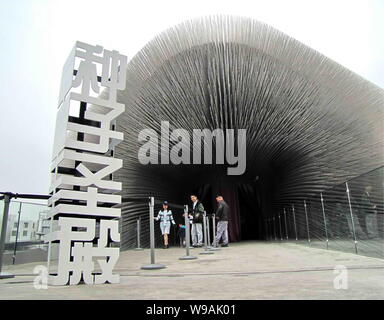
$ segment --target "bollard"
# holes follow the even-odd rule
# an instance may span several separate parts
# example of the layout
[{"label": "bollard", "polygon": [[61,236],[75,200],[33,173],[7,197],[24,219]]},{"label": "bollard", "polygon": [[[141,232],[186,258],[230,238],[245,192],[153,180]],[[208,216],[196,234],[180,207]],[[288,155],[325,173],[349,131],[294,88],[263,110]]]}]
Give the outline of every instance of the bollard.
[{"label": "bollard", "polygon": [[354,221],[353,217],[353,213],[351,203],[350,196],[350,192],[347,181],[346,184],[346,191],[348,199],[349,209],[350,209],[351,221],[353,231],[354,241],[355,249],[355,253],[358,254],[357,240],[356,235]]},{"label": "bollard", "polygon": [[[216,233],[215,214],[212,214],[212,220],[213,236],[213,241],[215,241],[216,237]],[[217,247],[213,247],[213,245],[210,250],[212,251],[216,251],[220,250],[217,243]]]},{"label": "bollard", "polygon": [[136,251],[141,251],[145,249],[141,248],[140,242],[141,230],[141,218],[140,218],[138,219],[137,220],[137,229],[136,227],[137,235],[137,248],[133,249]]},{"label": "bollard", "polygon": [[8,219],[9,213],[9,209],[11,197],[7,194],[4,194],[4,201],[3,218],[1,231],[0,246],[0,279],[11,278],[15,277],[14,276],[14,275],[8,273],[2,272],[3,257],[5,245],[5,239],[7,228]]},{"label": "bollard", "polygon": [[[210,241],[210,227],[209,218],[207,215],[206,219],[207,223],[208,237],[208,241]],[[213,242],[211,242],[209,243],[208,244],[208,250],[212,251],[216,251],[221,250],[217,247],[213,247],[212,245],[209,245]],[[213,240],[214,242],[215,236],[215,227],[214,223],[215,225],[214,217],[212,217],[213,223]]]},{"label": "bollard", "polygon": [[186,228],[185,233],[185,238],[186,246],[185,244],[186,250],[186,255],[182,257],[179,258],[179,260],[190,260],[197,259],[197,257],[193,256],[190,255],[190,223],[188,215],[188,205],[186,205],[184,206],[185,224]]},{"label": "bollard", "polygon": [[207,236],[207,248],[210,249],[212,248],[211,243],[210,230],[210,226],[208,214],[205,218],[206,220]]},{"label": "bollard", "polygon": [[155,248],[154,227],[154,197],[149,197],[149,203],[150,233],[150,256],[151,260],[149,265],[145,265],[140,268],[144,270],[149,270],[160,269],[165,268],[165,265],[155,263]]},{"label": "bollard", "polygon": [[327,227],[326,219],[325,215],[324,202],[323,198],[322,193],[320,193],[321,199],[322,210],[324,223],[325,230],[326,242],[326,249],[328,249],[329,245],[329,240],[328,236]]},{"label": "bollard", "polygon": [[296,241],[298,240],[297,229],[296,225],[295,212],[294,206],[292,203],[292,207],[293,217],[294,223],[295,237]]},{"label": "bollard", "polygon": [[208,250],[207,245],[207,237],[206,220],[206,212],[204,212],[203,217],[203,227],[204,235],[203,233],[204,239],[204,251],[203,251],[198,254],[214,254],[214,252]]},{"label": "bollard", "polygon": [[307,211],[307,207],[305,199],[304,202],[304,206],[306,219],[307,233],[309,246],[311,243],[310,236],[309,225]]}]

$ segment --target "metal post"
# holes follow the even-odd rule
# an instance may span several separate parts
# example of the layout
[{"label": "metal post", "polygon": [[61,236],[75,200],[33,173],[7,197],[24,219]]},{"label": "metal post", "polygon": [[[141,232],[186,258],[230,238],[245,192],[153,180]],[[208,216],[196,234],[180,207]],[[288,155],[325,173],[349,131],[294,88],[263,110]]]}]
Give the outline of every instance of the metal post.
[{"label": "metal post", "polygon": [[273,218],[273,222],[274,236],[276,242],[277,240],[276,232],[275,217],[273,217]]},{"label": "metal post", "polygon": [[354,223],[353,214],[351,203],[350,196],[350,192],[347,181],[346,184],[346,189],[348,200],[350,212],[352,225],[354,240],[355,249],[355,253],[358,254],[357,240],[355,231],[355,227]]},{"label": "metal post", "polygon": [[12,261],[13,266],[15,263],[17,248],[17,244],[19,231],[20,221],[21,212],[22,202],[20,202],[18,214],[18,220],[17,225],[16,238],[14,248],[14,253],[12,257],[13,263]]},{"label": "metal post", "polygon": [[141,251],[144,249],[142,248],[141,247],[141,242],[140,244],[141,236],[141,216],[138,220],[137,218],[137,229],[136,227],[137,235],[137,248],[133,249],[137,251]]},{"label": "metal post", "polygon": [[295,209],[293,204],[292,203],[292,207],[293,215],[294,223],[295,237],[296,241],[298,240],[297,229],[296,224],[295,213]]},{"label": "metal post", "polygon": [[324,222],[325,229],[326,243],[326,249],[328,249],[329,242],[327,228],[326,218],[325,215],[324,202],[323,198],[322,193],[320,193],[321,199],[322,210]]},{"label": "metal post", "polygon": [[185,227],[185,240],[186,246],[185,244],[186,250],[186,255],[182,257],[179,258],[179,260],[188,260],[197,259],[197,257],[193,256],[190,255],[190,223],[188,215],[188,205],[184,205],[184,209]]},{"label": "metal post", "polygon": [[209,250],[208,251],[207,244],[207,237],[206,220],[206,212],[204,212],[203,217],[203,227],[204,235],[203,233],[204,239],[204,251],[203,251],[198,254],[213,254],[215,253]]},{"label": "metal post", "polygon": [[[214,247],[210,244],[213,242],[210,242],[210,225],[209,218],[208,216],[206,217],[207,221],[208,238],[209,243],[208,244],[208,249],[211,251],[216,251],[221,250],[217,247]],[[213,240],[211,241],[214,241],[215,237],[215,225],[214,216],[212,220],[213,226]]]},{"label": "metal post", "polygon": [[150,220],[150,243],[151,251],[150,255],[151,259],[151,264],[155,264],[155,246],[154,227],[154,198],[152,197],[151,196],[149,204]]},{"label": "metal post", "polygon": [[155,248],[154,227],[154,197],[149,197],[149,216],[150,222],[149,220],[150,226],[150,248],[151,248],[150,252],[151,262],[149,265],[145,265],[140,268],[146,270],[160,269],[165,268],[165,265],[159,264],[155,264]]},{"label": "metal post", "polygon": [[[50,270],[51,255],[52,247],[52,243],[50,240],[48,243],[47,264],[48,275],[51,275]],[[51,217],[50,220],[50,224],[49,235],[52,232],[53,228],[53,217]]]},{"label": "metal post", "polygon": [[[212,214],[212,219],[213,235],[213,242],[215,242],[216,236],[216,225],[215,214]],[[213,251],[217,251],[221,249],[218,247],[218,243],[217,242],[217,247],[215,247],[211,246],[210,250]]]},{"label": "metal post", "polygon": [[206,216],[206,220],[207,236],[207,248],[210,249],[213,247],[209,244],[211,244],[210,229],[210,224],[208,215]]},{"label": "metal post", "polygon": [[14,276],[14,275],[8,273],[2,272],[3,257],[5,246],[5,242],[7,226],[9,213],[9,209],[11,197],[7,194],[4,194],[4,204],[3,217],[1,233],[0,242],[0,279],[11,278],[15,277]]},{"label": "metal post", "polygon": [[206,219],[206,212],[204,212],[203,215],[203,231],[204,243],[204,247],[206,250],[208,243],[207,238]]},{"label": "metal post", "polygon": [[282,229],[281,225],[280,214],[278,214],[279,223],[280,237],[281,242],[283,240],[282,233]]},{"label": "metal post", "polygon": [[306,202],[304,199],[304,206],[306,219],[307,233],[309,246],[311,244],[310,240],[310,236],[309,225],[308,221],[307,208]]},{"label": "metal post", "polygon": [[287,241],[288,239],[288,231],[287,224],[286,211],[284,207],[284,213],[285,223],[286,237]]}]

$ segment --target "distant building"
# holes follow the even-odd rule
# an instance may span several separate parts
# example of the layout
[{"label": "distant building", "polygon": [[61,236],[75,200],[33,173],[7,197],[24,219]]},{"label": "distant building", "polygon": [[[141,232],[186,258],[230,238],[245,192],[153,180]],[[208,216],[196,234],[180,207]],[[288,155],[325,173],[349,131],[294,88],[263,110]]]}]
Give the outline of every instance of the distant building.
[{"label": "distant building", "polygon": [[29,241],[36,241],[37,222],[32,220],[20,220],[20,226],[18,231],[18,215],[10,215],[8,223],[8,229],[6,237],[6,242],[11,243],[16,242],[16,236],[18,242]]},{"label": "distant building", "polygon": [[37,223],[37,233],[36,231],[37,240],[43,240],[43,236],[49,233],[50,227],[50,222],[48,219],[48,211],[44,211],[39,213],[39,219]]}]

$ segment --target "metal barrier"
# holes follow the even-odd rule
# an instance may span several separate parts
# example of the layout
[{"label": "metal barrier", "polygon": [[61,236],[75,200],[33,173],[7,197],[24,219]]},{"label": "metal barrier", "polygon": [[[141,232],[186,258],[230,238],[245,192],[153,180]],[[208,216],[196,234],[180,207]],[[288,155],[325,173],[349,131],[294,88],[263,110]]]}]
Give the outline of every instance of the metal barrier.
[{"label": "metal barrier", "polygon": [[[212,230],[213,234],[212,239],[213,237],[212,242],[214,242],[216,238],[216,225],[215,214],[212,214]],[[209,249],[211,251],[218,251],[221,249],[218,247],[211,246]]]},{"label": "metal barrier", "polygon": [[14,276],[9,273],[2,272],[4,265],[13,265],[17,263],[25,263],[41,261],[46,261],[47,255],[46,246],[40,238],[43,234],[40,229],[42,220],[40,215],[47,211],[46,204],[35,203],[16,201],[12,200],[19,198],[23,199],[46,200],[50,197],[47,195],[25,194],[20,194],[8,192],[0,192],[0,206],[2,209],[2,216],[0,216],[1,225],[0,248],[0,278],[9,278]]},{"label": "metal barrier", "polygon": [[165,265],[155,263],[155,248],[154,227],[154,197],[149,197],[149,209],[150,229],[150,264],[142,266],[141,269],[146,270],[162,269],[165,268]]},{"label": "metal barrier", "polygon": [[141,248],[140,239],[141,241],[141,218],[140,218],[138,219],[137,220],[137,229],[136,227],[137,235],[137,247],[133,250],[140,251],[144,250],[145,249]]},{"label": "metal barrier", "polygon": [[[215,214],[212,214],[212,220],[213,236],[213,240],[211,241],[215,241],[216,237],[216,225]],[[220,248],[212,246],[211,247],[209,250],[213,251],[217,251],[221,249]]]},{"label": "metal barrier", "polygon": [[[312,247],[322,248],[347,252],[374,257],[384,258],[384,167],[380,167],[328,189],[301,199],[296,199],[277,206],[273,214],[266,218],[266,239],[275,240],[294,241],[298,243],[306,243]],[[280,217],[284,213],[285,231],[283,233]]]},{"label": "metal barrier", "polygon": [[203,251],[198,254],[213,254],[215,253],[208,249],[207,238],[207,230],[206,225],[207,227],[206,218],[207,220],[206,212],[204,212],[203,217],[203,222],[204,240],[204,251]]},{"label": "metal barrier", "polygon": [[184,210],[185,228],[186,226],[185,235],[185,241],[186,255],[182,257],[179,258],[179,260],[190,260],[197,259],[197,257],[193,256],[190,255],[190,222],[188,214],[188,206],[186,205],[184,206]]}]

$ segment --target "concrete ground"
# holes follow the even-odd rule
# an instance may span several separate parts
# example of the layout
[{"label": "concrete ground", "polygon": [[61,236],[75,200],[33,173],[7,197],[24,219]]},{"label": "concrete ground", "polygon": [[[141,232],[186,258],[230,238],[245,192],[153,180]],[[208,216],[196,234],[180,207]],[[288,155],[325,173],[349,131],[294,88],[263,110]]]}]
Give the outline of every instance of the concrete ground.
[{"label": "concrete ground", "polygon": [[[200,255],[201,249],[192,249],[191,254],[198,256],[196,260],[182,261],[177,259],[185,254],[185,250],[180,248],[156,249],[156,262],[166,265],[166,269],[154,270],[140,270],[141,266],[149,263],[149,249],[142,251],[129,250],[121,253],[120,258],[115,270],[120,276],[120,284],[86,285],[52,287],[36,290],[33,285],[33,268],[40,263],[33,263],[14,266],[7,266],[3,270],[19,275],[14,278],[0,280],[0,299],[155,299],[192,299],[196,300],[231,299],[384,299],[384,260],[335,251],[309,247],[292,243],[250,242],[233,243],[229,248],[223,248],[211,255]],[[346,267],[346,289],[335,289],[335,278],[341,275],[334,270],[336,266]]]}]

